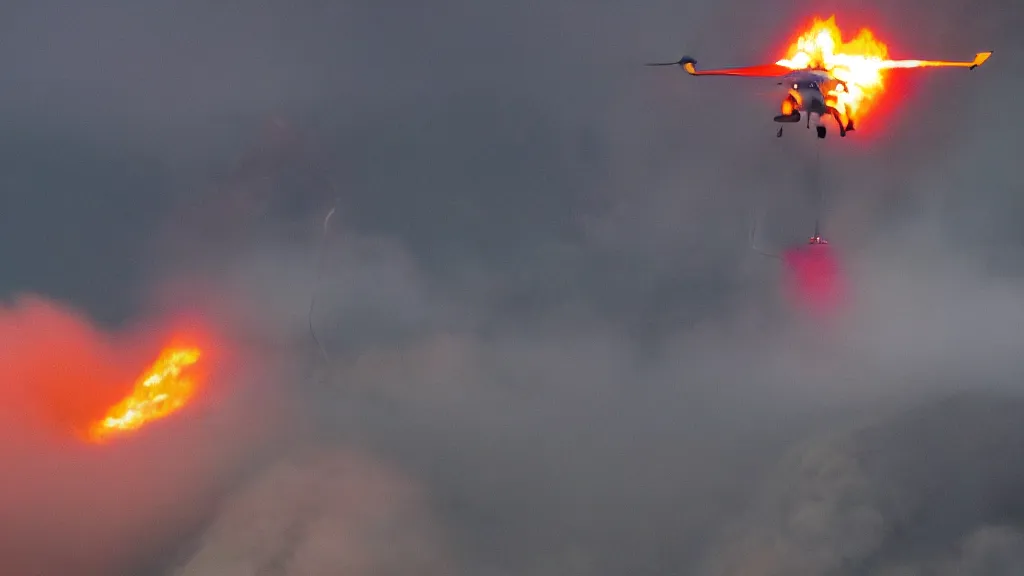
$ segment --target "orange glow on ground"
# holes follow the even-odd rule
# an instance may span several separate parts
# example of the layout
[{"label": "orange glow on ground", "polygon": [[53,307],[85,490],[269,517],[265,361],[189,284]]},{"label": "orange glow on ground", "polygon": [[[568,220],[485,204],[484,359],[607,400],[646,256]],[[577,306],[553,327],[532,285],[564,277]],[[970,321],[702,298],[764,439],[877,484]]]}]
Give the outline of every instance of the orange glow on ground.
[{"label": "orange glow on ground", "polygon": [[104,417],[91,425],[88,431],[88,438],[94,442],[103,442],[114,436],[124,434],[138,429],[149,423],[166,417],[186,406],[197,392],[197,382],[190,373],[190,369],[201,359],[201,351],[194,347],[170,347],[163,350],[157,359],[137,380],[131,393],[117,404],[109,409]]}]

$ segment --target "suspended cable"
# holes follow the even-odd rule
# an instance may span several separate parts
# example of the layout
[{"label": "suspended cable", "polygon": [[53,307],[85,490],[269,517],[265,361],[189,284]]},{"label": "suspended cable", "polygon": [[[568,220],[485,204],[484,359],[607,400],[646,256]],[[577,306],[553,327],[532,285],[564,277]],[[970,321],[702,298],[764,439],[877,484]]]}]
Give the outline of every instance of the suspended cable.
[{"label": "suspended cable", "polygon": [[317,346],[326,363],[330,365],[331,361],[330,356],[318,337],[315,330],[313,320],[313,314],[318,294],[322,280],[329,229],[330,220],[336,210],[336,205],[331,208],[323,220],[322,229],[323,227],[319,251],[318,260],[312,285],[310,303],[308,313],[308,326],[311,337]]}]

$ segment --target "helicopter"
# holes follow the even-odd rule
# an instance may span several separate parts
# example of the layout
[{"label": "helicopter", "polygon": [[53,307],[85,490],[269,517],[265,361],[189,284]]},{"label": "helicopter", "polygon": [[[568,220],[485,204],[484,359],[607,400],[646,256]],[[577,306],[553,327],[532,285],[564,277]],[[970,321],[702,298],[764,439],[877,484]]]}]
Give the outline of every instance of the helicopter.
[{"label": "helicopter", "polygon": [[[654,62],[645,64],[649,66],[680,66],[689,74],[695,76],[731,76],[773,78],[778,80],[777,85],[785,87],[780,113],[773,118],[774,122],[783,124],[799,122],[805,114],[807,129],[814,122],[818,138],[825,138],[828,130],[823,122],[825,117],[834,118],[842,138],[855,129],[854,121],[848,109],[841,101],[840,94],[850,92],[848,84],[836,76],[834,71],[819,67],[794,68],[777,63],[760,65],[704,70],[697,70],[695,58],[684,56],[679,60],[674,62]],[[992,51],[978,52],[972,61],[887,60],[874,63],[879,69],[938,67],[964,67],[973,70],[988,60]],[[779,127],[776,135],[781,138],[784,126]]]}]

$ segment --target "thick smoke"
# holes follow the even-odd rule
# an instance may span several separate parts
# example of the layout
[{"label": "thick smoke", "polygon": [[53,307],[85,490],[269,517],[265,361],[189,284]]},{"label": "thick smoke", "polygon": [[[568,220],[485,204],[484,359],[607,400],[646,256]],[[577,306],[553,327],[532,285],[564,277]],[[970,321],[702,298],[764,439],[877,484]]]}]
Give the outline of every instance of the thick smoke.
[{"label": "thick smoke", "polygon": [[[26,24],[8,34],[11,83],[34,87],[0,95],[0,111],[43,142],[73,139],[64,154],[79,158],[93,145],[91,161],[117,173],[125,150],[159,159],[140,190],[161,230],[120,216],[121,198],[97,193],[83,206],[48,208],[5,228],[20,262],[55,259],[61,243],[14,241],[92,214],[93,228],[134,247],[146,285],[23,265],[24,281],[56,293],[88,292],[91,305],[124,311],[127,293],[151,311],[186,304],[203,317],[231,327],[231,340],[288,369],[265,377],[289,410],[272,425],[246,404],[234,413],[288,438],[240,480],[220,467],[253,454],[229,431],[216,459],[205,427],[185,418],[150,436],[185,454],[168,466],[185,477],[150,501],[136,483],[111,493],[139,498],[129,521],[168,530],[136,540],[137,531],[72,530],[86,515],[69,496],[62,515],[11,517],[12,558],[101,557],[116,541],[125,561],[175,574],[250,573],[642,574],[1007,573],[1019,570],[1021,469],[1008,463],[1024,436],[1018,425],[1024,307],[1017,214],[1022,181],[1011,161],[1020,121],[992,102],[1020,90],[1020,7],[1011,1],[835,5],[841,27],[871,26],[898,56],[960,58],[990,48],[996,55],[979,71],[929,71],[899,78],[879,112],[850,137],[819,142],[800,129],[774,139],[775,85],[689,78],[679,70],[643,68],[640,63],[691,54],[710,66],[771,58],[810,15],[831,13],[822,3],[595,4],[565,1],[494,6],[461,2],[395,7],[374,4],[165,10],[136,3],[69,12],[38,1],[11,14]],[[845,266],[847,305],[826,323],[794,313],[777,292],[782,270],[747,250],[747,215],[767,206],[767,239],[782,246],[812,232],[814,196],[807,177],[815,160],[825,170],[828,201],[822,231]],[[81,364],[112,371],[131,354],[117,344],[81,347]],[[49,493],[93,493],[89,474],[40,474]],[[121,270],[86,230],[81,269]],[[321,280],[314,288],[321,219],[337,199]],[[156,513],[173,494],[174,512],[210,521],[181,539],[182,526]],[[308,305],[315,287],[314,327],[330,358],[325,363],[309,336]],[[288,119],[262,135],[245,133],[272,114]],[[42,445],[42,433],[23,431],[23,445]],[[52,413],[51,420],[74,419],[75,405]],[[50,29],[45,46],[24,30]],[[18,179],[27,199],[46,196]],[[100,180],[80,173],[66,188]]]},{"label": "thick smoke", "polygon": [[[709,573],[722,574],[936,573],[1009,574],[1021,568],[1020,500],[1017,495],[1023,470],[1013,456],[1024,443],[1024,430],[1020,422],[1021,400],[1010,402],[983,394],[958,396],[901,414],[899,420],[876,423],[813,441],[793,451],[762,484],[758,504],[738,520]],[[950,424],[971,422],[968,430]]]},{"label": "thick smoke", "polygon": [[[229,380],[243,373],[218,369],[200,391],[202,399],[173,421],[159,422],[128,436],[99,445],[88,442],[86,429],[129,392],[136,378],[173,334],[172,323],[158,318],[114,334],[95,327],[84,315],[54,302],[32,296],[20,296],[0,310],[0,337],[4,359],[0,376],[0,409],[4,424],[0,432],[0,463],[4,471],[0,484],[0,554],[5,572],[16,574],[100,574],[120,572],[165,549],[168,538],[179,538],[205,519],[204,509],[253,455],[254,443],[270,438],[255,415],[261,405],[228,386]],[[242,391],[248,396],[256,387],[244,386]]]},{"label": "thick smoke", "polygon": [[418,574],[449,574],[450,570],[443,557],[443,541],[424,537],[430,531],[429,517],[416,488],[399,476],[378,464],[353,454],[329,453],[325,454],[304,454],[276,464],[224,502],[223,509],[202,536],[202,546],[177,573],[183,576],[271,574],[326,574],[341,571],[356,574],[401,574],[412,570]]}]

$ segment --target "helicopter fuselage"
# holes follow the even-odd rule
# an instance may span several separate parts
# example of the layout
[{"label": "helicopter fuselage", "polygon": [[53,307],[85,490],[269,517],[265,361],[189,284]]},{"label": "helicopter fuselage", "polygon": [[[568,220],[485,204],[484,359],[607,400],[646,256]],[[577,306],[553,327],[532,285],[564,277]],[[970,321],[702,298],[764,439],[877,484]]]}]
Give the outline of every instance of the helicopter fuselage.
[{"label": "helicopter fuselage", "polygon": [[[828,93],[843,84],[824,70],[806,69],[792,72],[784,76],[779,83],[786,91],[781,104],[781,113],[773,118],[776,123],[795,123],[801,121],[802,113],[806,115],[806,124],[809,129],[813,121],[819,138],[823,138],[828,134],[822,118],[827,115],[833,117],[839,127],[841,136],[845,137],[847,131],[853,129],[853,125],[846,113],[838,109],[834,97],[830,101]],[[782,137],[782,127],[780,127],[777,136]]]}]

